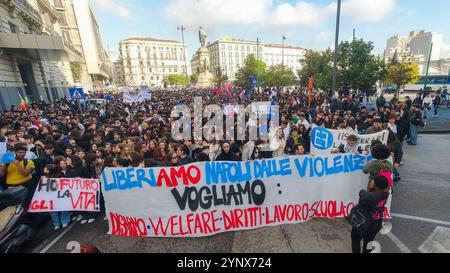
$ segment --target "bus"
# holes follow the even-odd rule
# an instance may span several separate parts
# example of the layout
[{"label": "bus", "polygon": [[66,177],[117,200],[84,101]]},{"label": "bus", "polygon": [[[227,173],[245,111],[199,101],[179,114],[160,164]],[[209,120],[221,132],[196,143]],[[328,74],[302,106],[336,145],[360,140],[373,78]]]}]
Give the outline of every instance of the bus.
[{"label": "bus", "polygon": [[[428,76],[427,87],[432,88],[433,91],[436,91],[440,89],[447,89],[450,85],[450,72],[449,75],[432,75]],[[424,89],[426,78],[426,76],[420,76],[419,80],[416,84],[412,84],[406,85],[405,84],[404,91],[412,91],[416,92],[420,90],[420,89]]]}]

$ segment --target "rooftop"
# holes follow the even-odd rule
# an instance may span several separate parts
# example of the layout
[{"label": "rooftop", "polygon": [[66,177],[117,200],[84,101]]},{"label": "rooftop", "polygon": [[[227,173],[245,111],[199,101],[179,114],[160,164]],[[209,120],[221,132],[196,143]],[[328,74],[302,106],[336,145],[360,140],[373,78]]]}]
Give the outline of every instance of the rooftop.
[{"label": "rooftop", "polygon": [[[289,49],[297,49],[304,50],[305,48],[298,46],[296,46],[284,45],[284,48]],[[283,48],[283,45],[273,44],[266,44],[265,47],[279,48]]]},{"label": "rooftop", "polygon": [[132,41],[150,42],[157,42],[174,43],[182,43],[174,40],[167,40],[151,38],[129,38],[124,40],[121,42]]}]

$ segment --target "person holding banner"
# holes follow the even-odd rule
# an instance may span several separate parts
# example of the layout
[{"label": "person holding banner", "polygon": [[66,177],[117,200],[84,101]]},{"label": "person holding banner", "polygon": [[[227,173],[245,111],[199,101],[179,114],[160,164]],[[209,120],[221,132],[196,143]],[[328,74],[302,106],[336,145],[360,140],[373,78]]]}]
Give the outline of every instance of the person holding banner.
[{"label": "person holding banner", "polygon": [[[382,223],[384,211],[389,197],[389,183],[386,177],[382,176],[376,176],[371,180],[367,190],[362,190],[359,195],[359,206],[372,216],[372,218],[368,220],[370,224],[365,232],[361,234],[356,228],[352,228],[351,236],[352,246],[352,251],[354,254],[363,253],[369,253],[373,250],[368,250],[368,244],[373,241],[382,228]],[[361,241],[363,241],[363,247],[361,251]]]},{"label": "person holding banner", "polygon": [[[51,212],[50,215],[51,216],[54,228],[55,231],[60,229],[62,225],[63,229],[68,227],[70,223],[70,212],[66,211],[62,211],[64,212]],[[62,172],[61,174],[60,170],[57,165],[49,164],[44,169],[44,176],[47,178],[59,178],[63,177]]]},{"label": "person holding banner", "polygon": [[372,126],[367,129],[365,133],[367,135],[374,134],[383,131],[381,119],[379,118],[375,118],[373,121],[373,122]]},{"label": "person holding banner", "polygon": [[297,144],[302,144],[304,148],[305,146],[305,139],[300,135],[299,134],[299,129],[295,127],[291,129],[291,135],[287,141],[286,142],[284,153],[288,155],[293,155],[295,151],[294,150],[294,146]]},{"label": "person holding banner", "polygon": [[215,161],[239,161],[239,160],[238,156],[231,151],[230,150],[231,147],[229,143],[226,142],[222,144],[222,148],[221,153],[216,159]]},{"label": "person holding banner", "polygon": [[334,151],[332,152],[336,154],[341,153],[346,153],[361,154],[363,153],[362,149],[358,144],[358,137],[355,135],[349,135],[347,139],[347,143],[345,144],[341,144],[338,148],[338,149]]}]

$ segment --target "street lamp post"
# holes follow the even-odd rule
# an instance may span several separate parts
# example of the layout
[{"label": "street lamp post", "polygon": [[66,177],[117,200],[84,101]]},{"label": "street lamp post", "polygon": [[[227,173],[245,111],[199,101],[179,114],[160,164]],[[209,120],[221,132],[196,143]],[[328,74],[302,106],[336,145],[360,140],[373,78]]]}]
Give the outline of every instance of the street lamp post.
[{"label": "street lamp post", "polygon": [[282,64],[284,67],[284,48],[285,40],[287,39],[285,35],[283,35],[282,40]]},{"label": "street lamp post", "polygon": [[257,53],[256,60],[256,66],[257,82],[257,89],[259,93],[259,36],[257,39],[257,44],[256,55]]},{"label": "street lamp post", "polygon": [[430,48],[429,54],[427,62],[426,77],[424,86],[424,90],[426,90],[428,85],[429,74],[429,70],[431,61],[431,57],[433,50],[433,43],[432,41]]},{"label": "street lamp post", "polygon": [[185,43],[184,34],[184,30],[186,30],[187,29],[183,26],[179,26],[177,29],[181,31],[182,37],[183,46],[183,50],[185,65],[185,70],[186,82],[186,86],[190,85],[189,84],[189,80],[187,68],[187,57]]},{"label": "street lamp post", "polygon": [[332,85],[332,96],[336,93],[337,73],[337,56],[338,52],[339,36],[340,15],[341,9],[341,0],[338,0],[337,9],[336,31],[335,43],[334,58],[333,76]]}]

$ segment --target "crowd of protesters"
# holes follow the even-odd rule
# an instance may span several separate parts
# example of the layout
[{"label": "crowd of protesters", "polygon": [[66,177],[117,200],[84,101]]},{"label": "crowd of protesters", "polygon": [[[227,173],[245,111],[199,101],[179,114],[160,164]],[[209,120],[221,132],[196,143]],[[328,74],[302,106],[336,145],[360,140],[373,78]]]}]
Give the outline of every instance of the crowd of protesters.
[{"label": "crowd of protesters", "polygon": [[[386,130],[390,131],[387,148],[393,156],[395,180],[400,180],[399,168],[402,163],[403,145],[405,140],[411,145],[417,145],[417,132],[419,127],[424,125],[423,115],[433,104],[429,102],[429,94],[418,94],[419,97],[401,102],[395,97],[389,102],[382,95],[376,99],[376,105],[364,104],[364,93],[344,91],[337,98],[315,89],[310,100],[307,89],[298,87],[285,89],[268,88],[259,92],[252,90],[235,90],[219,92],[209,89],[152,90],[152,101],[129,104],[123,104],[120,94],[95,109],[80,110],[77,102],[63,99],[52,103],[41,102],[33,104],[25,111],[16,107],[2,113],[0,118],[1,138],[7,145],[7,152],[16,154],[7,163],[3,157],[0,169],[0,176],[4,176],[3,188],[21,185],[27,187],[32,194],[40,177],[67,178],[99,178],[104,169],[110,167],[143,167],[178,166],[201,161],[243,161],[294,155],[310,154],[310,133],[313,126],[346,130],[350,133],[347,144],[340,146],[336,153],[363,153],[358,147],[356,134],[371,134]],[[204,139],[172,139],[172,122],[177,118],[171,115],[172,108],[183,103],[193,109],[194,97],[202,97],[204,105],[225,105],[230,103],[244,105],[254,102],[271,102],[279,107],[280,126],[274,129],[271,124],[251,124],[259,127],[267,127],[271,137],[267,141],[257,140],[223,140],[219,138],[208,141]],[[55,229],[64,228],[73,220],[91,224],[98,217],[99,213],[82,213],[72,216],[68,213],[51,214]],[[262,149],[265,143],[270,149]],[[378,179],[378,187],[383,188]]]}]

